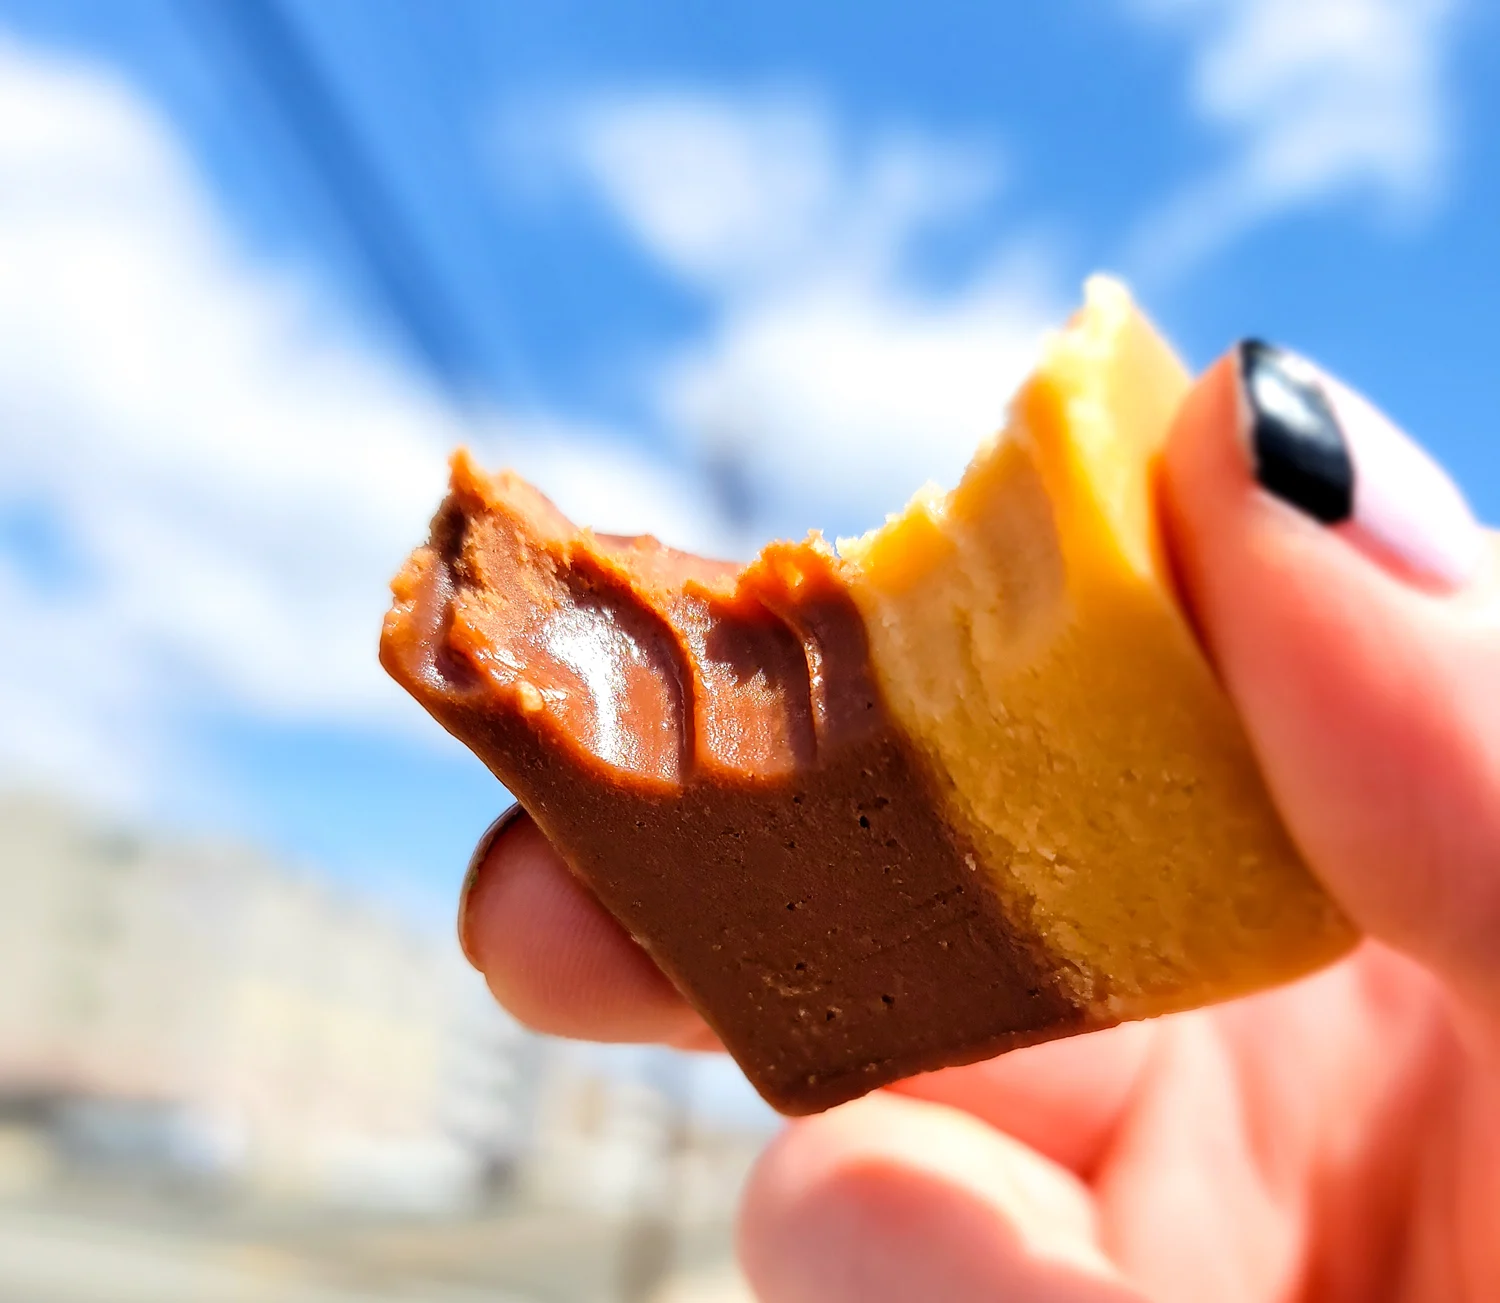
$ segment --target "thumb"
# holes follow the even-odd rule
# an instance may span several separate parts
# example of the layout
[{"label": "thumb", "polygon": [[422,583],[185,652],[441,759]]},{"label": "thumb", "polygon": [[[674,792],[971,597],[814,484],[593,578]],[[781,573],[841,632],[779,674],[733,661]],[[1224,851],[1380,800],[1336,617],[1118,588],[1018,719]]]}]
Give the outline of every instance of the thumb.
[{"label": "thumb", "polygon": [[1324,884],[1361,928],[1423,962],[1500,1031],[1500,541],[1477,525],[1455,486],[1430,458],[1364,400],[1295,355],[1254,342],[1241,345],[1204,375],[1179,413],[1165,453],[1161,489],[1165,528],[1187,607],[1245,723],[1271,791],[1295,840]]}]

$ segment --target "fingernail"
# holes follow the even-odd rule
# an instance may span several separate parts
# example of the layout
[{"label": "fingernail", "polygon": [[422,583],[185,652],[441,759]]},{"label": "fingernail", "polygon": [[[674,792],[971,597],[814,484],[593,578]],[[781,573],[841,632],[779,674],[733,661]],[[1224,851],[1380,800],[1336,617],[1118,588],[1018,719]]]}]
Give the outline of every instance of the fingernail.
[{"label": "fingernail", "polygon": [[479,839],[468,863],[460,891],[457,916],[457,929],[460,948],[466,959],[473,965],[474,961],[467,940],[467,917],[469,901],[480,871],[491,850],[502,835],[524,812],[523,807],[517,801],[503,811],[488,827]]},{"label": "fingernail", "polygon": [[1440,466],[1416,443],[1362,397],[1298,355],[1258,340],[1245,340],[1238,346],[1242,421],[1256,479],[1270,493],[1338,531],[1392,569],[1424,585],[1456,590],[1473,578],[1484,554],[1484,535],[1458,488]]}]

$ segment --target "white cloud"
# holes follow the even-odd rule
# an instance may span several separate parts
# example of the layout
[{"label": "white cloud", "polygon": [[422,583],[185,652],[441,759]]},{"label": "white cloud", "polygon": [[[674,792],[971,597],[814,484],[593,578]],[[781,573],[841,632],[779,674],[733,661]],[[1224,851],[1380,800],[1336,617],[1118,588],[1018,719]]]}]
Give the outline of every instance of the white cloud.
[{"label": "white cloud", "polygon": [[1409,216],[1423,212],[1439,195],[1452,138],[1445,66],[1459,0],[1134,0],[1133,9],[1149,20],[1187,30],[1194,47],[1189,86],[1192,106],[1203,121],[1229,139],[1232,153],[1223,166],[1185,187],[1147,220],[1136,242],[1136,264],[1148,272],[1176,273],[1269,217],[1325,200],[1349,195],[1373,201],[1388,215]]},{"label": "white cloud", "polygon": [[958,215],[992,192],[998,179],[998,163],[991,152],[925,138],[910,131],[890,132],[860,149],[840,133],[829,114],[811,97],[783,95],[738,99],[699,93],[662,91],[596,99],[564,115],[555,142],[570,152],[646,250],[673,272],[725,293],[757,293],[808,276],[866,277],[881,274],[922,226]]},{"label": "white cloud", "polygon": [[900,506],[924,479],[952,482],[980,438],[1001,424],[1008,397],[1033,357],[1039,334],[1064,312],[1040,249],[992,239],[959,282],[936,288],[919,274],[919,257],[929,236],[994,220],[985,207],[1000,178],[994,151],[930,138],[907,128],[851,139],[814,99],[788,96],[736,97],[659,91],[594,99],[540,127],[656,264],[707,297],[714,314],[708,333],[663,357],[652,384],[660,420],[681,448],[731,471],[755,505],[750,517],[762,529],[794,533],[814,524],[860,529]]},{"label": "white cloud", "polygon": [[[853,141],[807,100],[740,101],[659,94],[591,103],[568,117],[566,165],[590,184],[649,257],[706,296],[712,328],[660,358],[641,379],[677,445],[675,463],[639,452],[640,443],[558,413],[500,413],[467,427],[417,377],[335,318],[304,277],[253,261],[227,230],[170,129],[129,85],[103,71],[0,43],[0,522],[19,508],[50,521],[70,557],[66,583],[40,577],[22,550],[1,545],[0,779],[64,785],[121,804],[149,805],[204,779],[183,732],[217,716],[396,730],[436,743],[440,736],[381,674],[373,653],[389,573],[420,534],[441,491],[448,449],[476,436],[485,461],[514,463],[578,519],[727,555],[775,530],[871,524],[932,473],[952,479],[977,440],[995,425],[1040,331],[1062,308],[1018,246],[991,246],[954,288],[935,289],[917,274],[917,256],[928,233],[979,219],[998,172],[986,153],[897,131]],[[731,460],[758,504],[733,530],[716,510],[701,465]]]},{"label": "white cloud", "polygon": [[618,217],[649,253],[675,272],[700,282],[735,285],[798,266],[812,253],[813,235],[835,207],[834,143],[826,121],[791,103],[771,104],[752,116],[712,99],[655,95],[593,104],[575,115],[557,143],[577,150],[578,160],[613,203]]},{"label": "white cloud", "polygon": [[717,456],[733,458],[772,530],[790,533],[820,523],[850,533],[877,523],[927,480],[952,485],[983,436],[1002,425],[1009,396],[1033,361],[1042,329],[1063,317],[1057,299],[1025,276],[998,271],[955,294],[938,298],[884,283],[821,283],[733,306],[709,338],[677,355],[664,367],[659,386],[661,405],[679,435]]},{"label": "white cloud", "polygon": [[[421,534],[443,487],[445,456],[469,431],[413,376],[336,325],[300,280],[250,262],[227,235],[170,130],[127,85],[100,71],[0,44],[0,516],[19,507],[53,521],[78,573],[67,584],[40,582],[22,558],[1,548],[0,773],[12,780],[61,784],[121,803],[143,802],[192,777],[178,748],[177,724],[215,714],[394,728],[418,725],[417,715],[381,673],[373,655],[388,575]],[[482,438],[487,458],[509,454],[603,526],[656,522],[686,543],[719,541],[693,483],[594,430],[497,416]]]}]

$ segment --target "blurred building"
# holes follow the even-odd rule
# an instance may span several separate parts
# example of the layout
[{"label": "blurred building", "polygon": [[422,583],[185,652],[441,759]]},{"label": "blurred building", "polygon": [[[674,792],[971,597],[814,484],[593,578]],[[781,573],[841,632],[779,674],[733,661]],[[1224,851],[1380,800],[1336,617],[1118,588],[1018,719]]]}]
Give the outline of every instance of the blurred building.
[{"label": "blurred building", "polygon": [[474,1199],[514,1167],[526,1132],[536,1046],[494,1006],[447,936],[420,928],[379,904],[277,866],[254,852],[229,846],[156,840],[95,825],[54,802],[11,796],[0,800],[0,1105],[16,1125],[45,1128],[70,1161],[148,1167],[209,1179],[233,1179],[272,1193],[359,1203],[441,1207]]},{"label": "blurred building", "polygon": [[518,1175],[528,1201],[547,1206],[569,1206],[609,1216],[659,1216],[678,1226],[731,1221],[746,1174],[776,1124],[770,1111],[745,1111],[734,1119],[705,1117],[702,1084],[693,1080],[697,1057],[649,1050],[610,1054],[588,1046],[553,1045],[545,1060],[544,1088],[534,1100],[528,1159]]},{"label": "blurred building", "polygon": [[553,1041],[524,1032],[497,1007],[444,928],[427,928],[376,897],[292,871],[240,846],[158,838],[93,821],[58,801],[0,795],[0,1249],[0,1294],[41,1300],[110,1297],[125,1253],[139,1297],[186,1302],[209,1294],[259,1298],[261,1285],[318,1302],[435,1296],[654,1303],[747,1298],[729,1259],[730,1226],[739,1191],[772,1120],[726,1063],[642,1047],[600,1047]]}]

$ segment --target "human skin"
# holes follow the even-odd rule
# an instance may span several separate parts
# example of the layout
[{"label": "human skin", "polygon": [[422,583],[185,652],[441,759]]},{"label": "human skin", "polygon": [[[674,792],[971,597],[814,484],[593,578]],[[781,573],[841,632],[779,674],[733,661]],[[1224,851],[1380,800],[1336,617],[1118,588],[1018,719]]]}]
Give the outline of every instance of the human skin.
[{"label": "human skin", "polygon": [[[1235,361],[1225,357],[1200,380],[1177,418],[1161,468],[1161,511],[1184,603],[1242,718],[1286,825],[1326,887],[1370,938],[1348,959],[1307,980],[1246,1000],[1015,1052],[989,1062],[927,1075],[787,1127],[762,1157],[746,1190],[738,1244],[747,1275],[765,1303],[1052,1301],[1500,1300],[1500,540],[1488,534],[1478,574],[1454,591],[1435,588],[1257,487],[1238,426]],[[531,1027],[561,1035],[711,1048],[709,1030],[522,816],[488,847],[467,887],[460,927],[465,950],[501,1002]]]}]

